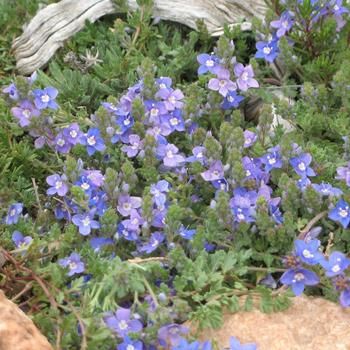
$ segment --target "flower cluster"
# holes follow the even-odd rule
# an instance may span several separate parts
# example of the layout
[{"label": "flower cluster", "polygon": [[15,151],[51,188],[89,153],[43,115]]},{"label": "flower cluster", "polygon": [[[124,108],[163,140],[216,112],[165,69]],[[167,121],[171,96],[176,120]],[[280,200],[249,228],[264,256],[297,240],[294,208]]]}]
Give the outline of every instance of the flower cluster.
[{"label": "flower cluster", "polygon": [[322,26],[327,18],[333,18],[337,24],[336,29],[338,33],[345,25],[346,21],[344,18],[349,12],[348,8],[344,6],[342,0],[332,0],[328,1],[318,0],[300,0],[294,1],[285,0],[280,2],[283,8],[283,10],[278,19],[270,22],[269,25],[271,32],[268,39],[263,40],[256,42],[256,47],[257,51],[254,57],[264,59],[271,64],[279,56],[280,50],[279,45],[281,37],[287,37],[289,43],[293,45],[295,41],[295,36],[290,34],[294,28],[296,33],[299,31],[307,34],[303,37],[310,38],[309,33],[318,26]]},{"label": "flower cluster", "polygon": [[[197,60],[201,66],[198,69],[198,74],[201,75],[206,73],[210,73],[216,76],[209,80],[208,87],[210,90],[217,91],[224,99],[221,105],[221,107],[225,110],[233,108],[237,108],[244,98],[244,97],[238,94],[239,89],[243,92],[247,91],[250,88],[259,88],[259,83],[254,78],[254,74],[252,66],[250,65],[245,66],[241,63],[236,62],[236,58],[234,56],[229,63],[226,63],[224,59],[214,54],[210,55],[205,53],[197,56]],[[235,81],[231,80],[233,75]]]}]

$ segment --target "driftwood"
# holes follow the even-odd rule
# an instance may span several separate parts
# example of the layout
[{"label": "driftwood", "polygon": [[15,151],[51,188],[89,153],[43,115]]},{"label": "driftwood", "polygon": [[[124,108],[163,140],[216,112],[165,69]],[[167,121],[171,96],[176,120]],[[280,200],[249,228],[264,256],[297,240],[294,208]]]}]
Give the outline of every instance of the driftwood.
[{"label": "driftwood", "polygon": [[[83,28],[87,19],[92,23],[104,15],[121,12],[113,0],[63,0],[57,3],[52,4],[39,11],[25,29],[22,35],[13,41],[13,50],[17,63],[17,70],[22,74],[29,74],[45,65],[58,49],[63,46],[64,42]],[[226,23],[233,25],[240,25],[243,30],[249,28],[250,24],[242,21],[255,17],[263,18],[266,9],[265,0],[154,0],[153,17],[165,20],[175,21],[196,29],[198,20],[203,20],[212,36],[222,35],[222,26]],[[136,0],[126,0],[129,10],[137,9]]]}]

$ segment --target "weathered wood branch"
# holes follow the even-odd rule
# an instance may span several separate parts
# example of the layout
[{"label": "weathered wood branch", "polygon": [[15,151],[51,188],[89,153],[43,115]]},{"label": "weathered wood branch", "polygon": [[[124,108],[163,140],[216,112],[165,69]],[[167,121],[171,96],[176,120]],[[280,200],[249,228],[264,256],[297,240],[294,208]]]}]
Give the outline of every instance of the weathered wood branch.
[{"label": "weathered wood branch", "polygon": [[[104,15],[121,12],[112,0],[63,0],[57,3],[52,4],[39,11],[26,27],[22,35],[14,40],[13,49],[17,64],[17,70],[22,74],[28,74],[45,65],[58,49],[63,46],[64,42],[83,28],[86,20],[94,22]],[[249,28],[249,22],[241,22],[255,16],[263,18],[266,8],[264,0],[170,0],[154,0],[153,16],[166,20],[174,21],[196,29],[198,20],[203,20],[210,33],[214,36],[222,34],[222,26],[226,23],[233,25],[242,25],[242,29]],[[136,0],[127,0],[128,7],[131,11],[137,9]]]}]

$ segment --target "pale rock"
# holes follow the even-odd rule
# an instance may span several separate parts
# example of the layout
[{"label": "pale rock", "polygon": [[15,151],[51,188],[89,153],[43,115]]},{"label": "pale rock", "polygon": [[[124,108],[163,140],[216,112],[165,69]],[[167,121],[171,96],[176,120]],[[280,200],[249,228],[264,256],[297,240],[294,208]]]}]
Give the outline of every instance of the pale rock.
[{"label": "pale rock", "polygon": [[47,340],[39,331],[34,324],[18,307],[18,306],[7,299],[0,289],[0,350],[53,350],[53,349]]},{"label": "pale rock", "polygon": [[249,312],[240,312],[233,314],[225,314],[223,327],[218,330],[208,329],[200,333],[200,340],[204,341],[210,339],[215,340],[219,345],[221,349],[229,347],[229,337],[234,336],[240,340],[242,344],[249,343],[256,343],[259,350],[350,350],[350,310],[343,308],[337,304],[321,298],[301,297],[297,297],[293,299],[293,305],[288,309],[282,312],[267,314],[263,313],[256,309]]}]

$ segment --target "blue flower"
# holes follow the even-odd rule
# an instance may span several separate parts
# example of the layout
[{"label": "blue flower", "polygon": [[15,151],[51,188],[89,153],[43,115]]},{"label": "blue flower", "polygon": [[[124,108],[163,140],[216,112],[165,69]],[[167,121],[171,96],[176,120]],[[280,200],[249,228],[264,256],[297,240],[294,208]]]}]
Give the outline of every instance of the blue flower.
[{"label": "blue flower", "polygon": [[184,238],[188,240],[190,240],[195,236],[196,232],[196,230],[194,229],[186,229],[182,226],[180,230],[179,231],[179,235]]},{"label": "blue flower", "polygon": [[278,57],[279,51],[278,44],[277,40],[270,40],[272,41],[263,42],[265,41],[260,41],[256,43],[257,52],[255,55],[256,58],[262,58],[271,63]]},{"label": "blue flower", "polygon": [[58,108],[58,104],[54,101],[58,94],[58,90],[53,87],[48,87],[43,90],[37,89],[33,90],[34,96],[34,102],[37,108],[39,109],[43,109],[47,108],[54,109],[54,110]]},{"label": "blue flower", "polygon": [[293,167],[296,173],[302,177],[312,176],[316,176],[316,174],[313,169],[309,166],[312,160],[312,156],[308,153],[304,153],[296,157],[294,157],[290,159],[290,163]]},{"label": "blue flower", "polygon": [[77,214],[72,217],[72,221],[79,229],[79,233],[82,235],[88,235],[91,233],[91,229],[95,229],[100,228],[100,224],[97,221],[93,220],[94,215],[94,211],[91,211],[84,214]]},{"label": "blue flower", "polygon": [[132,319],[131,309],[122,308],[120,307],[114,314],[108,315],[103,319],[108,327],[117,332],[119,336],[124,338],[129,332],[137,333],[141,331],[143,327],[142,323],[136,319]]},{"label": "blue flower", "polygon": [[181,339],[180,343],[176,346],[174,346],[170,349],[175,350],[200,350],[200,343],[201,342],[197,341],[190,343],[185,339]]},{"label": "blue flower", "polygon": [[197,60],[199,64],[200,62],[200,65],[198,69],[198,75],[200,75],[204,74],[208,72],[213,73],[215,73],[215,69],[218,65],[219,61],[219,58],[218,57],[214,55],[210,55],[205,53],[197,55]]},{"label": "blue flower", "polygon": [[23,250],[22,255],[24,255],[26,251],[26,248],[28,248],[32,241],[33,240],[31,236],[26,236],[24,237],[22,233],[18,231],[14,231],[12,235],[12,240],[15,244],[17,249],[19,249]]},{"label": "blue flower", "polygon": [[340,222],[340,223],[345,229],[349,225],[350,219],[350,209],[348,203],[343,200],[341,200],[337,203],[335,208],[331,210],[328,216],[332,220]]},{"label": "blue flower", "polygon": [[18,100],[19,98],[18,90],[17,89],[14,83],[11,83],[11,84],[3,89],[2,92],[9,95],[10,98],[14,100]]},{"label": "blue flower", "polygon": [[321,182],[323,183],[319,184],[312,184],[312,187],[323,196],[328,196],[330,195],[335,196],[339,196],[343,194],[343,192],[339,189],[335,187],[334,187],[330,184]]},{"label": "blue flower", "polygon": [[143,349],[143,345],[142,341],[138,340],[133,340],[126,336],[125,336],[123,340],[124,340],[123,343],[119,344],[117,347],[118,350],[141,350]]},{"label": "blue flower", "polygon": [[21,212],[22,214],[23,208],[23,204],[21,203],[15,203],[11,205],[8,211],[5,221],[7,225],[15,224],[18,222]]},{"label": "blue flower", "polygon": [[156,250],[159,246],[164,240],[165,237],[163,233],[159,232],[156,232],[152,233],[151,237],[148,243],[139,248],[140,252],[143,252],[149,254]]},{"label": "blue flower", "polygon": [[257,349],[257,345],[252,343],[248,344],[246,344],[242,345],[238,339],[234,337],[231,337],[230,340],[230,350],[255,350]]},{"label": "blue flower", "polygon": [[113,239],[104,237],[95,237],[90,240],[90,245],[96,254],[97,253],[100,251],[103,246],[114,244],[114,243]]},{"label": "blue flower", "polygon": [[97,151],[101,151],[100,152],[104,151],[106,147],[103,140],[100,136],[100,132],[99,129],[95,128],[90,128],[87,133],[87,134],[81,137],[79,142],[83,145],[87,146],[87,151],[90,157],[92,155]]},{"label": "blue flower", "polygon": [[329,256],[329,260],[327,262],[326,260],[319,262],[326,271],[326,276],[331,277],[333,277],[342,274],[344,270],[348,268],[350,264],[350,259],[347,258],[343,253],[335,251]]},{"label": "blue flower", "polygon": [[324,259],[323,255],[319,251],[320,241],[315,239],[307,243],[305,241],[301,240],[295,240],[295,243],[294,241],[296,255],[301,259],[301,261],[310,265],[315,265],[319,263]]},{"label": "blue flower", "polygon": [[290,269],[283,273],[280,280],[283,284],[291,286],[292,289],[295,295],[298,296],[304,291],[305,285],[317,285],[319,282],[319,277],[314,272],[301,268],[294,269]]},{"label": "blue flower", "polygon": [[62,259],[61,259],[57,262],[63,267],[68,267],[69,269],[68,273],[66,274],[69,276],[73,276],[74,274],[78,274],[84,272],[85,268],[85,267],[84,263],[80,260],[80,255],[77,253],[72,253],[69,257]]},{"label": "blue flower", "polygon": [[282,168],[282,159],[278,151],[274,151],[265,155],[261,158],[262,163],[265,165],[265,171],[269,172],[273,169],[276,168]]},{"label": "blue flower", "polygon": [[229,91],[225,97],[223,102],[221,105],[221,107],[225,110],[232,108],[237,108],[239,105],[244,99],[244,97],[240,95],[237,94],[236,91]]}]

